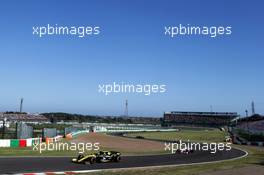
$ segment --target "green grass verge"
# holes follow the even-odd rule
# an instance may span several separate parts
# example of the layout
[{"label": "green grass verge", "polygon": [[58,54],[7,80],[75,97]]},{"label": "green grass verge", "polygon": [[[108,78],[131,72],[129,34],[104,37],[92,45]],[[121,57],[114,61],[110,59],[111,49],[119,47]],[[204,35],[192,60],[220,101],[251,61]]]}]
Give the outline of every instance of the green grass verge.
[{"label": "green grass verge", "polygon": [[180,140],[187,141],[189,140],[193,142],[209,142],[207,143],[214,142],[223,142],[228,134],[227,132],[220,131],[219,129],[215,129],[213,130],[184,130],[169,132],[147,132],[135,133],[131,133],[127,134],[127,136],[132,137],[141,136],[147,139],[151,139],[170,140]]},{"label": "green grass verge", "polygon": [[[33,150],[33,147],[26,147],[24,148],[0,148],[0,156],[34,156],[38,157],[43,156],[43,157],[48,156],[69,156],[74,157],[78,155],[79,151],[62,150],[46,151],[42,151],[41,154],[39,150]],[[166,154],[167,152],[163,151],[165,150],[157,151],[150,151],[142,153],[143,152],[137,152],[127,151],[117,150],[119,151],[123,154],[122,155],[130,156],[135,155],[151,155]],[[116,151],[116,150],[112,148],[100,147],[100,150],[111,150]],[[86,151],[85,154],[93,153],[98,151]]]},{"label": "green grass verge", "polygon": [[37,150],[33,150],[33,147],[27,147],[25,148],[0,148],[0,156],[76,156],[78,152],[74,151],[44,151],[41,153]]}]

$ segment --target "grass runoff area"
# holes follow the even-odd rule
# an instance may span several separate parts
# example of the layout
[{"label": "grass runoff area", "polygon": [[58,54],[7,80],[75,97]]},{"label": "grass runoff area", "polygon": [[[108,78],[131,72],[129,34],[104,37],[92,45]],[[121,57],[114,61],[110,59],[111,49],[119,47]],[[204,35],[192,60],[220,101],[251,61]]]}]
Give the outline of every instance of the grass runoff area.
[{"label": "grass runoff area", "polygon": [[181,131],[165,132],[148,132],[134,133],[130,133],[126,135],[129,137],[137,137],[139,136],[148,139],[152,139],[165,140],[174,141],[178,140],[187,141],[189,140],[193,142],[209,142],[207,143],[216,142],[224,142],[225,138],[228,134],[227,132],[222,131],[219,129],[209,129],[201,130],[183,129],[179,130]]},{"label": "grass runoff area", "polygon": [[[102,133],[90,133],[88,134],[81,134],[76,137],[72,139],[64,139],[59,142],[53,142],[47,145],[44,141],[40,144],[35,145],[31,147],[18,147],[4,148],[0,148],[0,156],[60,156],[72,156],[76,157],[80,151],[86,154],[98,152],[99,150],[103,150],[118,151],[122,153],[122,155],[145,155],[162,154],[166,153],[163,143],[159,142],[145,140],[141,140],[130,138],[121,137],[109,135]],[[149,148],[146,152],[145,148],[141,146],[144,145]]]},{"label": "grass runoff area", "polygon": [[[60,150],[61,151],[56,150],[52,151],[44,151],[41,153],[38,151],[33,151],[32,147],[27,147],[25,148],[0,148],[0,157],[6,157],[11,156],[9,157],[16,156],[22,156],[20,157],[27,156],[43,157],[56,156],[75,157],[80,153],[78,151],[64,150],[66,151]],[[127,155],[131,156],[136,155],[152,155],[163,154],[168,153],[162,150],[160,151],[151,151],[143,153],[142,152],[130,151],[121,151],[122,153],[122,155]],[[100,147],[100,150],[107,150],[105,151],[111,150],[115,151],[116,149],[105,147]],[[95,153],[99,151],[86,151],[85,154]]]}]

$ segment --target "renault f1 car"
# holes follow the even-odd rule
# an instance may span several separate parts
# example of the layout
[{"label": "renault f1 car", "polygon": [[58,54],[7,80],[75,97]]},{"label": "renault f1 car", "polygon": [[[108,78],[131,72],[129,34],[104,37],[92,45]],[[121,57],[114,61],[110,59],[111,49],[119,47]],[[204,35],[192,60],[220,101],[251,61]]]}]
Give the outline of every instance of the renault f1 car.
[{"label": "renault f1 car", "polygon": [[101,152],[86,155],[82,154],[79,154],[77,158],[73,158],[72,161],[73,163],[88,164],[98,163],[113,162],[119,162],[121,159],[121,154],[120,152],[112,151],[99,151]]}]

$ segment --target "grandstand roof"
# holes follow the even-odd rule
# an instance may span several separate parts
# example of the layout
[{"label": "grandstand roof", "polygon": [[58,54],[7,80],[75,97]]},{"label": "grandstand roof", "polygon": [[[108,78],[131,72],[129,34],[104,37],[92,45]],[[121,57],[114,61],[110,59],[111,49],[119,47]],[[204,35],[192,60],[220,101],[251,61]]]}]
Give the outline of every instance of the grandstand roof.
[{"label": "grandstand roof", "polygon": [[180,115],[184,115],[188,116],[186,115],[197,116],[229,116],[236,117],[239,115],[235,112],[198,112],[182,111],[172,111],[170,112],[166,112],[163,114],[169,114]]},{"label": "grandstand roof", "polygon": [[12,114],[1,113],[0,118],[0,120],[4,120],[5,117],[8,121],[27,121],[31,122],[40,121],[48,121],[48,120],[45,116],[37,114],[22,114],[10,113]]}]

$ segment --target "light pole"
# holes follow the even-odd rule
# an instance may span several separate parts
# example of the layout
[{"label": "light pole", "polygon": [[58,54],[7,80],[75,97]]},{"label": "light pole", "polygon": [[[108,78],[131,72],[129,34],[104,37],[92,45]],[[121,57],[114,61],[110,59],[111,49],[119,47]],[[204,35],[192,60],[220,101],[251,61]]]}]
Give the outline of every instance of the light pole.
[{"label": "light pole", "polygon": [[246,116],[247,118],[248,116],[248,110],[245,110]]},{"label": "light pole", "polygon": [[3,132],[2,137],[4,140],[5,136],[5,125],[7,120],[6,116],[3,121]]},{"label": "light pole", "polygon": [[249,121],[248,120],[250,119],[247,118],[248,116],[248,110],[244,111],[246,112],[246,116],[247,127],[247,132],[249,132]]}]

